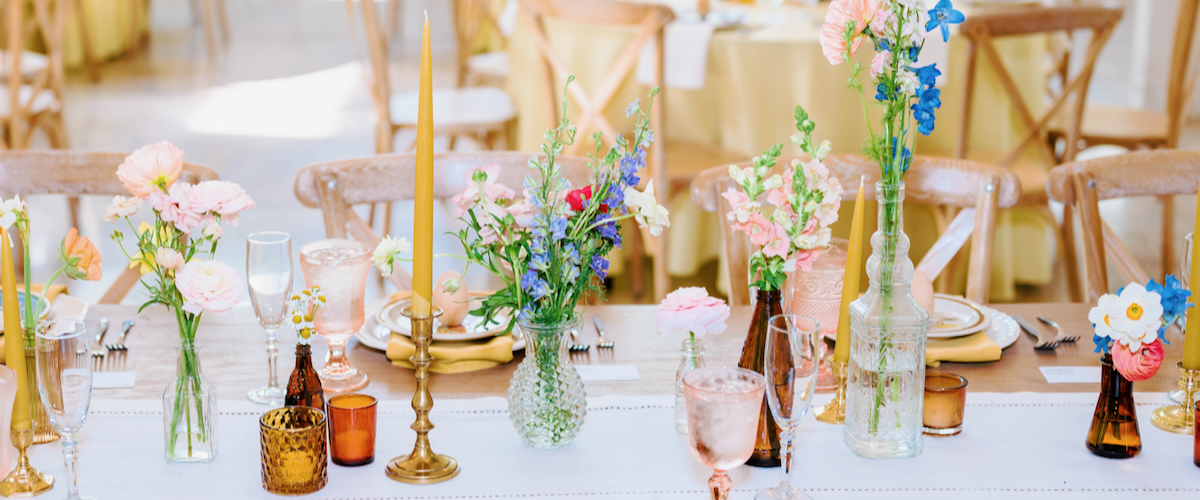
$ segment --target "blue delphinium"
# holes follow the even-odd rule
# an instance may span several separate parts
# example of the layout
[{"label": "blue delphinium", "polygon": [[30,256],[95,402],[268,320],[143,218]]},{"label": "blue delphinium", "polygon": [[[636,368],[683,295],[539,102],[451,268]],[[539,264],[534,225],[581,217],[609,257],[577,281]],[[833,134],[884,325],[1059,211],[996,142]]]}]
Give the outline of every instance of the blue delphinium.
[{"label": "blue delphinium", "polygon": [[632,154],[621,158],[620,165],[623,183],[628,186],[637,186],[640,181],[639,170],[646,168],[646,150],[640,147]]},{"label": "blue delphinium", "polygon": [[601,255],[594,255],[590,264],[590,266],[598,277],[602,280],[606,278],[609,267],[609,261]]},{"label": "blue delphinium", "polygon": [[936,28],[940,28],[943,40],[948,42],[949,38],[949,25],[962,23],[965,19],[964,13],[954,9],[950,0],[940,0],[933,9],[928,11],[929,19],[925,26],[926,31],[932,31]]},{"label": "blue delphinium", "polygon": [[556,241],[566,239],[566,232],[570,222],[564,217],[559,217],[550,222],[550,226],[551,236],[555,242]]},{"label": "blue delphinium", "polygon": [[1172,322],[1181,318],[1186,314],[1186,309],[1195,305],[1188,302],[1191,292],[1183,288],[1179,280],[1173,275],[1167,275],[1164,281],[1164,285],[1152,280],[1145,286],[1147,291],[1158,293],[1161,298],[1165,318]]}]

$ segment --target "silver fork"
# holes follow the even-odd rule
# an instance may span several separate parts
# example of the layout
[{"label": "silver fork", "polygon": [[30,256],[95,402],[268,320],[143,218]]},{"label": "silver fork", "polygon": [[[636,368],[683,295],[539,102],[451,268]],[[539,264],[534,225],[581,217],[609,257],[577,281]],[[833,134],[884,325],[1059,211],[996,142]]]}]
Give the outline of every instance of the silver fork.
[{"label": "silver fork", "polygon": [[122,331],[117,344],[109,344],[106,346],[109,351],[127,351],[128,349],[124,342],[126,336],[130,329],[136,324],[134,320],[130,319],[125,321],[122,326]]},{"label": "silver fork", "polygon": [[610,349],[614,347],[614,343],[605,339],[603,324],[601,318],[598,316],[593,316],[594,324],[598,334],[597,347],[600,348]]},{"label": "silver fork", "polygon": [[1053,350],[1059,346],[1060,342],[1050,335],[1043,332],[1039,329],[1022,318],[1021,316],[1015,314],[1011,315],[1021,328],[1029,334],[1035,336],[1038,340],[1034,348],[1040,350]]},{"label": "silver fork", "polygon": [[109,327],[109,320],[106,318],[102,318],[99,322],[98,331],[95,337],[95,347],[91,352],[91,356],[94,358],[103,358],[105,355],[105,351],[101,350],[103,347],[102,340]]},{"label": "silver fork", "polygon": [[584,352],[590,350],[590,345],[584,344],[574,343],[577,339],[577,334],[576,330],[572,329],[571,332],[572,343],[569,347],[569,351],[574,352]]},{"label": "silver fork", "polygon": [[1042,322],[1054,328],[1057,334],[1054,342],[1074,342],[1078,340],[1080,336],[1076,335],[1067,334],[1063,328],[1058,323],[1040,315],[1036,317]]}]

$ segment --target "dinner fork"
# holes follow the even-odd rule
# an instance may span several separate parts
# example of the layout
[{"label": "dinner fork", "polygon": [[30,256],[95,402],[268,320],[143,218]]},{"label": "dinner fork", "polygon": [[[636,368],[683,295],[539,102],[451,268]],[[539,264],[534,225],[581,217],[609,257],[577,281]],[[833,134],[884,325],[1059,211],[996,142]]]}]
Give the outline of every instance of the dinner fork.
[{"label": "dinner fork", "polygon": [[610,349],[614,347],[614,342],[605,339],[603,323],[601,319],[598,315],[593,317],[593,322],[598,334],[597,347],[600,348]]},{"label": "dinner fork", "polygon": [[1079,339],[1079,335],[1075,335],[1067,334],[1063,328],[1058,323],[1040,315],[1036,317],[1042,322],[1050,326],[1056,330],[1057,334],[1054,342],[1074,342]]},{"label": "dinner fork", "polygon": [[589,350],[591,345],[587,344],[583,344],[575,343],[575,340],[577,340],[577,333],[575,329],[572,329],[570,335],[571,333],[572,342],[569,347],[569,351],[574,352],[584,352]]},{"label": "dinner fork", "polygon": [[1038,340],[1034,347],[1036,350],[1053,350],[1058,347],[1060,343],[1057,339],[1050,335],[1045,333],[1016,314],[1011,315],[1021,328],[1029,334],[1035,336]]},{"label": "dinner fork", "polygon": [[130,329],[136,324],[134,320],[130,319],[125,321],[122,326],[122,331],[117,344],[109,344],[106,346],[109,351],[127,351],[128,349],[124,342],[126,336]]},{"label": "dinner fork", "polygon": [[105,355],[105,351],[101,350],[103,347],[102,340],[107,331],[109,326],[109,322],[108,318],[103,318],[99,321],[98,330],[95,339],[95,347],[91,352],[91,356],[94,358],[103,358]]}]

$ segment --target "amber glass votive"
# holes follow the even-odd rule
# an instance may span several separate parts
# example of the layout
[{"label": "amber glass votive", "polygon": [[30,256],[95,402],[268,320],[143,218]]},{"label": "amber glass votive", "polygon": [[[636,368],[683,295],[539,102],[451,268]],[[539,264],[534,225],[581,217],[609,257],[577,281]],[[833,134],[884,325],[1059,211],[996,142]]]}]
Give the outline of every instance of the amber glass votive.
[{"label": "amber glass votive", "polygon": [[315,492],[323,488],[327,481],[326,416],[321,410],[303,406],[292,406],[272,410],[263,415],[260,420],[261,459],[262,463],[262,484],[265,490],[271,493],[283,495],[300,495]]},{"label": "amber glass votive", "polygon": [[962,426],[965,403],[967,380],[959,375],[946,372],[931,371],[926,373],[923,412],[923,431],[925,435],[940,436],[948,436],[957,434],[962,431]]},{"label": "amber glass votive", "polygon": [[368,395],[350,394],[333,397],[327,403],[331,433],[330,448],[332,461],[336,464],[346,466],[355,466],[373,463],[376,428],[376,398]]}]

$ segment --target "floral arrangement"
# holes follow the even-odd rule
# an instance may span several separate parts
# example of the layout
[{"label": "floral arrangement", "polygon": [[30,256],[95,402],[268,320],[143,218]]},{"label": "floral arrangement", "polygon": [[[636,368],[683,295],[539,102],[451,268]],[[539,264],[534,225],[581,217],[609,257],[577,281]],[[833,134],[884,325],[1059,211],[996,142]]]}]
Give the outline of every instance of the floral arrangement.
[{"label": "floral arrangement", "polygon": [[[769,175],[781,152],[782,145],[776,145],[753,161],[753,166],[741,170],[732,164],[728,172],[742,190],[731,188],[721,195],[730,203],[732,208],[726,218],[734,223],[732,229],[748,235],[755,248],[749,259],[749,272],[756,288],[768,291],[781,290],[789,274],[798,268],[809,272],[816,259],[831,240],[830,225],[837,221],[843,189],[837,178],[831,176],[822,162],[830,150],[828,140],[815,147],[811,136],[816,124],[800,106],[795,109],[796,127],[800,133],[791,139],[811,157],[807,163],[796,159],[782,175]],[[765,192],[771,211],[767,212],[758,198]]]},{"label": "floral arrangement", "polygon": [[723,300],[710,296],[704,287],[684,287],[669,293],[656,308],[656,329],[661,334],[688,332],[693,342],[697,336],[703,336],[707,333],[719,334],[727,328],[726,322],[730,313],[730,308]]},{"label": "floral arrangement", "polygon": [[[639,99],[628,105],[626,116],[638,116],[632,140],[618,135],[614,146],[603,153],[600,133],[594,134],[595,152],[589,154],[592,173],[590,185],[574,188],[562,175],[562,167],[554,162],[564,149],[575,142],[576,128],[568,122],[565,97],[559,126],[546,132],[542,151],[546,158],[531,157],[528,164],[536,173],[525,178],[522,200],[516,203],[514,190],[498,182],[500,167],[495,165],[478,168],[467,173],[467,188],[452,200],[458,207],[457,214],[467,227],[458,233],[468,265],[480,265],[502,279],[506,286],[485,299],[481,308],[471,311],[489,322],[502,310],[518,311],[509,328],[519,321],[558,325],[574,317],[576,304],[589,293],[602,294],[600,281],[608,274],[608,251],[621,246],[620,221],[631,218],[657,236],[669,223],[667,210],[657,203],[652,180],[643,191],[636,190],[646,165],[646,153],[655,138]],[[648,96],[651,106],[658,91],[655,87]]]},{"label": "floral arrangement", "polygon": [[1191,292],[1182,288],[1180,282],[1172,275],[1168,275],[1162,285],[1152,280],[1144,287],[1137,283],[1131,283],[1114,294],[1107,294],[1100,297],[1096,306],[1089,311],[1088,318],[1095,330],[1093,340],[1096,345],[1096,351],[1111,355],[1114,368],[1129,381],[1144,381],[1154,376],[1163,362],[1165,354],[1165,333],[1168,326],[1182,318],[1190,305],[1187,300]]},{"label": "floral arrangement", "polygon": [[291,297],[289,304],[289,313],[291,317],[292,326],[298,334],[297,343],[302,344],[310,344],[310,339],[316,332],[314,321],[317,310],[326,303],[326,297],[321,295],[319,287],[315,286]]}]

